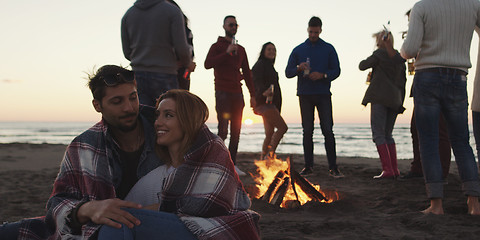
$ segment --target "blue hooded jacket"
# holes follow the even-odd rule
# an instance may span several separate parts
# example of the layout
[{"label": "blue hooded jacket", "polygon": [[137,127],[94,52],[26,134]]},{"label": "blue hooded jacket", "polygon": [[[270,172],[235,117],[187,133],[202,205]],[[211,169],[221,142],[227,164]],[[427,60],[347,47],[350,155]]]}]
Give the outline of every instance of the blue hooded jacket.
[{"label": "blue hooded jacket", "polygon": [[[297,86],[297,95],[331,94],[330,89],[331,85],[331,81],[335,80],[340,74],[340,66],[337,53],[332,45],[320,39],[316,43],[312,43],[308,38],[305,42],[294,48],[289,58],[285,73],[287,78],[292,78],[296,76],[298,77]],[[297,67],[300,63],[305,62],[307,58],[310,58],[310,65],[311,69],[310,72],[318,72],[327,74],[327,78],[316,81],[312,81],[312,80],[303,76],[303,72],[297,72]]]}]

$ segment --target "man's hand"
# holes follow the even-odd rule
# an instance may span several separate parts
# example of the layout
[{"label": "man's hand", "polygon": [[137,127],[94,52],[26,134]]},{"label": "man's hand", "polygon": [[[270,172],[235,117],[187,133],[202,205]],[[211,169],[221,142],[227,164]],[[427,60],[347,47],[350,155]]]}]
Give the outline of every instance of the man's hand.
[{"label": "man's hand", "polygon": [[236,55],[236,53],[238,49],[238,45],[236,44],[230,44],[227,49],[226,52],[231,55]]},{"label": "man's hand", "polygon": [[324,78],[324,73],[317,72],[313,72],[309,74],[309,78],[313,81],[316,81]]},{"label": "man's hand", "polygon": [[310,67],[309,66],[306,62],[305,62],[300,63],[297,67],[297,72],[302,72]]},{"label": "man's hand", "polygon": [[101,200],[96,200],[90,201],[84,204],[79,208],[77,213],[77,217],[80,223],[84,224],[90,221],[97,224],[106,225],[117,228],[121,228],[121,224],[124,224],[130,228],[140,224],[140,221],[128,212],[121,208],[143,208],[140,204],[135,203],[121,200],[117,198],[113,199]]},{"label": "man's hand", "polygon": [[194,72],[196,67],[196,63],[192,61],[189,65],[188,68],[189,72]]}]

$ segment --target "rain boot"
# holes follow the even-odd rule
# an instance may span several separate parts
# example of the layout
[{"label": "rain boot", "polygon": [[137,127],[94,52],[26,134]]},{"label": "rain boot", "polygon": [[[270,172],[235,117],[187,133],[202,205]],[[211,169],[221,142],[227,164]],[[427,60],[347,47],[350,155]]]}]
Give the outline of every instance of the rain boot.
[{"label": "rain boot", "polygon": [[388,148],[390,156],[391,165],[392,169],[393,172],[395,177],[396,177],[400,176],[400,172],[398,168],[397,160],[396,145],[395,143],[391,144],[388,144]]},{"label": "rain boot", "polygon": [[394,177],[394,172],[393,172],[391,163],[389,150],[387,144],[380,144],[382,145],[377,145],[377,150],[379,154],[380,159],[382,166],[382,170],[383,170],[381,174],[373,177],[375,179],[390,178]]}]

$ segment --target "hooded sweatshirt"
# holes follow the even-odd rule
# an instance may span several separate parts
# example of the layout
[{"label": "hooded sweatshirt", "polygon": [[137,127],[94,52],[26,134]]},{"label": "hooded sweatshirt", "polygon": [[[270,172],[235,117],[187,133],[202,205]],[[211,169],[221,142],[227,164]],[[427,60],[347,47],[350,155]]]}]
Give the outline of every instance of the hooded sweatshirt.
[{"label": "hooded sweatshirt", "polygon": [[125,14],[122,19],[121,26],[121,35],[123,51],[126,58],[131,61],[130,65],[134,71],[142,71],[172,74],[177,74],[178,62],[183,66],[187,66],[191,61],[191,47],[187,44],[183,14],[179,8],[170,3],[165,0],[137,0],[134,4]]}]

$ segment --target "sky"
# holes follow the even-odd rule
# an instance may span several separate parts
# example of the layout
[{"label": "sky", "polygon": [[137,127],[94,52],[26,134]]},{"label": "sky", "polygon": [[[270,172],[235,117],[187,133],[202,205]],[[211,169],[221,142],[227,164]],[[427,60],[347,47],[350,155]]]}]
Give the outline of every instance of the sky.
[{"label": "sky", "polygon": [[[408,21],[405,14],[417,0],[366,0],[362,1],[340,0],[333,1],[319,0],[300,0],[294,1],[260,0],[225,1],[215,0],[176,0],[178,4],[189,19],[189,25],[193,33],[196,69],[191,76],[191,91],[203,99],[211,111],[208,122],[216,122],[213,76],[213,70],[204,69],[204,61],[210,47],[220,36],[224,36],[223,19],[226,15],[236,15],[239,26],[236,38],[241,45],[245,47],[250,65],[253,66],[264,43],[270,41],[276,45],[277,53],[275,68],[279,74],[283,100],[282,115],[287,123],[300,123],[299,103],[296,94],[296,78],[287,79],[284,74],[287,61],[293,48],[307,39],[307,23],[312,16],[319,16],[323,22],[321,38],[334,46],[339,56],[341,74],[331,85],[334,119],[335,123],[369,123],[370,105],[364,107],[361,102],[367,87],[365,81],[368,71],[359,71],[358,64],[375,50],[375,43],[372,34],[383,29],[388,22],[395,40],[394,47],[400,50],[402,42],[401,32],[408,29]],[[106,64],[114,64],[129,67],[129,61],[125,59],[122,52],[120,34],[120,21],[125,12],[135,2],[130,0],[84,0],[80,1],[66,0],[16,0],[12,1],[2,1],[0,11],[0,28],[2,32],[0,39],[0,121],[97,121],[101,118],[91,105],[92,96],[87,86],[87,74]],[[478,37],[474,34],[471,50],[472,67],[470,71],[468,87],[469,100],[473,89],[473,78],[477,59]],[[397,123],[409,123],[413,106],[412,99],[407,96],[405,102],[406,112],[398,117]],[[262,122],[261,116],[254,115],[249,105],[248,91],[244,85],[245,103],[244,118]],[[407,94],[410,90],[413,76],[407,76]]]}]

